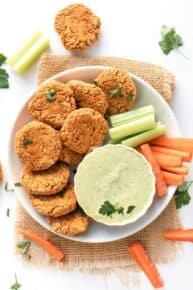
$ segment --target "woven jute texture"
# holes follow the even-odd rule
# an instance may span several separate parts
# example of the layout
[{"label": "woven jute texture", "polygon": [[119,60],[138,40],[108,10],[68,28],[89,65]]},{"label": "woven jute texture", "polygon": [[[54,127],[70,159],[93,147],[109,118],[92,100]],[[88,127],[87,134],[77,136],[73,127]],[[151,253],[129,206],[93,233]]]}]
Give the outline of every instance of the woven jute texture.
[{"label": "woven jute texture", "polygon": [[[26,262],[36,265],[58,267],[65,270],[77,270],[106,275],[110,273],[119,277],[122,282],[128,285],[128,280],[133,281],[137,271],[134,262],[127,252],[128,245],[137,240],[141,242],[152,258],[157,263],[166,263],[174,261],[179,256],[180,250],[178,244],[164,241],[161,236],[162,232],[166,229],[173,228],[178,228],[180,224],[175,207],[173,200],[165,211],[151,224],[143,230],[132,236],[115,242],[99,244],[87,244],[71,241],[57,236],[44,229],[32,219],[22,207],[18,205],[16,216],[16,242],[22,239],[18,232],[19,227],[30,229],[42,235],[61,248],[66,253],[66,257],[63,263],[58,263],[54,261],[48,256],[46,252],[33,243],[30,249],[31,260],[27,256],[23,258]],[[168,102],[171,101],[174,85],[174,79],[173,75],[161,67],[151,64],[119,58],[105,57],[100,57],[90,58],[44,54],[40,61],[38,75],[39,82],[43,81],[55,74],[67,69],[77,66],[92,65],[107,65],[127,70],[139,76],[151,84]],[[129,273],[132,274],[132,279]]]}]

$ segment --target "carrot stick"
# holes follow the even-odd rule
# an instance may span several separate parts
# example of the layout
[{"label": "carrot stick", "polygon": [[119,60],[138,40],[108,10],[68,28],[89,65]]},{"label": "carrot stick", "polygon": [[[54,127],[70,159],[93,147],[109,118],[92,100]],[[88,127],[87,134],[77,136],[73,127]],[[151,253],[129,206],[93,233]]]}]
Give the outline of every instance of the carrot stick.
[{"label": "carrot stick", "polygon": [[154,156],[159,164],[161,168],[162,166],[173,167],[178,167],[182,165],[182,158],[180,156],[170,155],[164,153],[153,151],[152,151]]},{"label": "carrot stick", "polygon": [[187,175],[189,171],[188,167],[184,166],[178,167],[173,167],[161,166],[161,169],[164,169],[164,171],[169,171],[167,172],[175,173],[181,175]]},{"label": "carrot stick", "polygon": [[174,149],[190,152],[192,152],[193,154],[193,139],[189,138],[174,138],[164,137],[160,137],[155,139],[150,142],[153,145],[157,145],[167,147]]},{"label": "carrot stick", "polygon": [[162,197],[167,194],[167,188],[166,183],[164,179],[163,174],[161,171],[160,167],[157,161],[152,153],[151,149],[149,145],[150,144],[145,144],[141,146],[140,145],[140,149],[142,153],[146,158],[149,162],[151,164],[152,168],[156,181],[156,192],[158,197]]},{"label": "carrot stick", "polygon": [[140,147],[136,147],[138,148],[134,148],[138,151],[138,153],[142,154],[142,151]]},{"label": "carrot stick", "polygon": [[167,185],[175,185],[177,186],[183,184],[184,180],[184,176],[182,175],[178,175],[170,172],[164,171],[162,171],[165,181]]},{"label": "carrot stick", "polygon": [[134,243],[128,247],[128,251],[135,260],[139,266],[146,275],[154,287],[155,288],[159,288],[163,287],[163,282],[157,269],[155,265],[147,254],[142,246],[139,242],[136,242]]},{"label": "carrot stick", "polygon": [[22,235],[28,239],[33,241],[43,248],[44,249],[54,258],[59,261],[63,260],[65,255],[64,252],[57,247],[53,244],[41,236],[36,233],[26,229],[20,229],[19,231]]},{"label": "carrot stick", "polygon": [[192,158],[192,153],[190,152],[182,151],[180,150],[172,149],[165,147],[154,145],[152,146],[151,147],[151,148],[153,151],[160,152],[171,155],[180,156],[181,156],[182,160],[182,161],[187,162],[191,162]]},{"label": "carrot stick", "polygon": [[163,232],[162,236],[163,236],[164,239],[176,241],[189,241],[193,242],[193,229],[189,229],[183,230],[184,229],[179,229],[177,230],[170,230]]}]

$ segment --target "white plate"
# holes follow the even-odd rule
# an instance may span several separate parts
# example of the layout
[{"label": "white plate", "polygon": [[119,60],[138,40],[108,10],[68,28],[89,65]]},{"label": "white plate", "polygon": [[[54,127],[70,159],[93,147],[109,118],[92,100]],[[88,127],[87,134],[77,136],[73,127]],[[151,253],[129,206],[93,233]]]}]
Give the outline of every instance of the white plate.
[{"label": "white plate", "polygon": [[[63,236],[65,238],[82,242],[97,243],[114,241],[131,235],[139,231],[156,219],[167,206],[174,194],[176,187],[174,186],[169,186],[167,196],[161,199],[155,197],[152,205],[143,217],[142,217],[135,222],[131,224],[123,226],[113,227],[106,226],[93,221],[90,222],[89,230],[85,234],[73,237],[74,236]],[[168,136],[180,136],[180,134],[176,119],[169,106],[157,91],[144,81],[136,76],[131,74],[135,82],[137,89],[137,100],[134,107],[136,108],[142,106],[152,104],[156,113],[156,119],[162,122],[166,125]],[[27,110],[27,104],[29,100],[23,105],[23,106],[16,119],[10,136],[9,155],[9,170],[12,180],[19,180],[22,164],[15,154],[14,141],[16,132],[31,119]],[[65,82],[74,79],[86,81],[92,81],[102,71],[108,69],[108,67],[102,66],[89,66],[85,67],[79,67],[62,72],[50,78]],[[31,204],[26,193],[22,187],[15,188],[17,197],[23,206],[32,217],[40,224],[47,229],[53,232],[51,228],[44,217],[37,213]]]}]

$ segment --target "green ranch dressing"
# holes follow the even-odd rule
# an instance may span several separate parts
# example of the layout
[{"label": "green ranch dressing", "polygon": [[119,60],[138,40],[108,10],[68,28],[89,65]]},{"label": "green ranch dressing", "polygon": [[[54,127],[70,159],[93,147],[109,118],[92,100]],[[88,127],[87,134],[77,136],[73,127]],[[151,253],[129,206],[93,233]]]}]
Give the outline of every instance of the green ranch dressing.
[{"label": "green ranch dressing", "polygon": [[[79,166],[75,178],[75,192],[80,205],[88,215],[98,222],[110,225],[123,225],[134,221],[145,213],[148,208],[152,203],[155,192],[155,181],[151,167],[144,157],[135,150],[123,145],[106,145],[93,151],[86,156]],[[106,200],[110,201],[114,205],[121,206],[125,209],[123,214],[113,213],[111,217],[98,213],[101,206]],[[127,208],[132,205],[136,208],[129,214],[127,214]]]}]

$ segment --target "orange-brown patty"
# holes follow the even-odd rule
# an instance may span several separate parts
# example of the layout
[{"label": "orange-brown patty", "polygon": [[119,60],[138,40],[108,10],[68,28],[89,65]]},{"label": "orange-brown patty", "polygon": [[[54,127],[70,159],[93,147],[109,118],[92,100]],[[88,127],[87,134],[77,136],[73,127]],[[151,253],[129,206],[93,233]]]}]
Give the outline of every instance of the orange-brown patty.
[{"label": "orange-brown patty", "polygon": [[75,210],[77,206],[77,202],[75,194],[72,186],[68,185],[66,189],[64,189],[58,193],[50,196],[30,195],[30,199],[32,204],[39,213],[46,216],[57,217],[68,214],[69,213]]},{"label": "orange-brown patty", "polygon": [[89,8],[82,4],[73,4],[68,6],[62,10],[57,13],[55,20],[55,29],[60,36],[61,40],[63,44],[67,49],[71,51],[82,50],[86,49],[98,39],[100,30],[100,24],[101,26],[100,20]]},{"label": "orange-brown patty", "polygon": [[56,131],[51,127],[41,122],[36,121],[32,121],[27,124],[23,127],[16,133],[16,137],[15,142],[16,152],[18,156],[21,160],[29,169],[34,170],[43,170],[48,168],[52,166],[58,159],[60,154],[61,148],[61,140],[59,135],[57,131]]},{"label": "orange-brown patty", "polygon": [[73,91],[73,95],[76,101],[77,107],[80,108],[91,108],[97,111],[103,115],[104,115],[108,107],[108,103],[104,92],[100,88],[95,86],[95,85],[76,80],[73,80],[68,82],[68,84],[72,90]]},{"label": "orange-brown patty", "polygon": [[33,117],[33,118],[46,123],[50,125],[55,128],[60,128],[68,114],[72,111],[76,109],[76,105],[75,101],[73,97],[73,92],[70,87],[65,84],[55,80],[51,80],[40,85],[33,96],[28,105],[28,110]]},{"label": "orange-brown patty", "polygon": [[51,195],[57,193],[63,189],[64,189],[68,182],[70,174],[68,167],[63,163],[58,162],[54,165],[48,169],[43,171],[32,171],[25,167],[24,168],[21,173],[21,183],[28,193],[36,195]]},{"label": "orange-brown patty", "polygon": [[48,218],[48,222],[51,226],[53,230],[61,234],[68,235],[77,235],[86,232],[88,228],[89,222],[89,218],[85,215],[80,214],[78,211],[78,210],[75,211],[67,215],[56,218],[50,217]]},{"label": "orange-brown patty", "polygon": [[101,145],[108,130],[108,126],[107,122],[100,113],[92,109],[87,108],[83,108],[74,111],[67,117],[61,129],[61,137],[64,144],[71,150],[79,153],[84,154],[90,151],[95,147]]},{"label": "orange-brown patty", "polygon": [[83,157],[83,155],[78,153],[71,150],[66,146],[62,143],[62,147],[61,152],[59,158],[59,160],[64,162],[69,165],[76,165],[80,163]]},{"label": "orange-brown patty", "polygon": [[109,105],[108,110],[107,110],[110,115],[123,112],[129,110],[132,106],[133,105],[136,98],[136,88],[135,84],[133,80],[128,74],[127,72],[114,68],[112,68],[108,70],[105,70],[99,74],[95,81],[101,89],[105,92],[107,100]]}]

